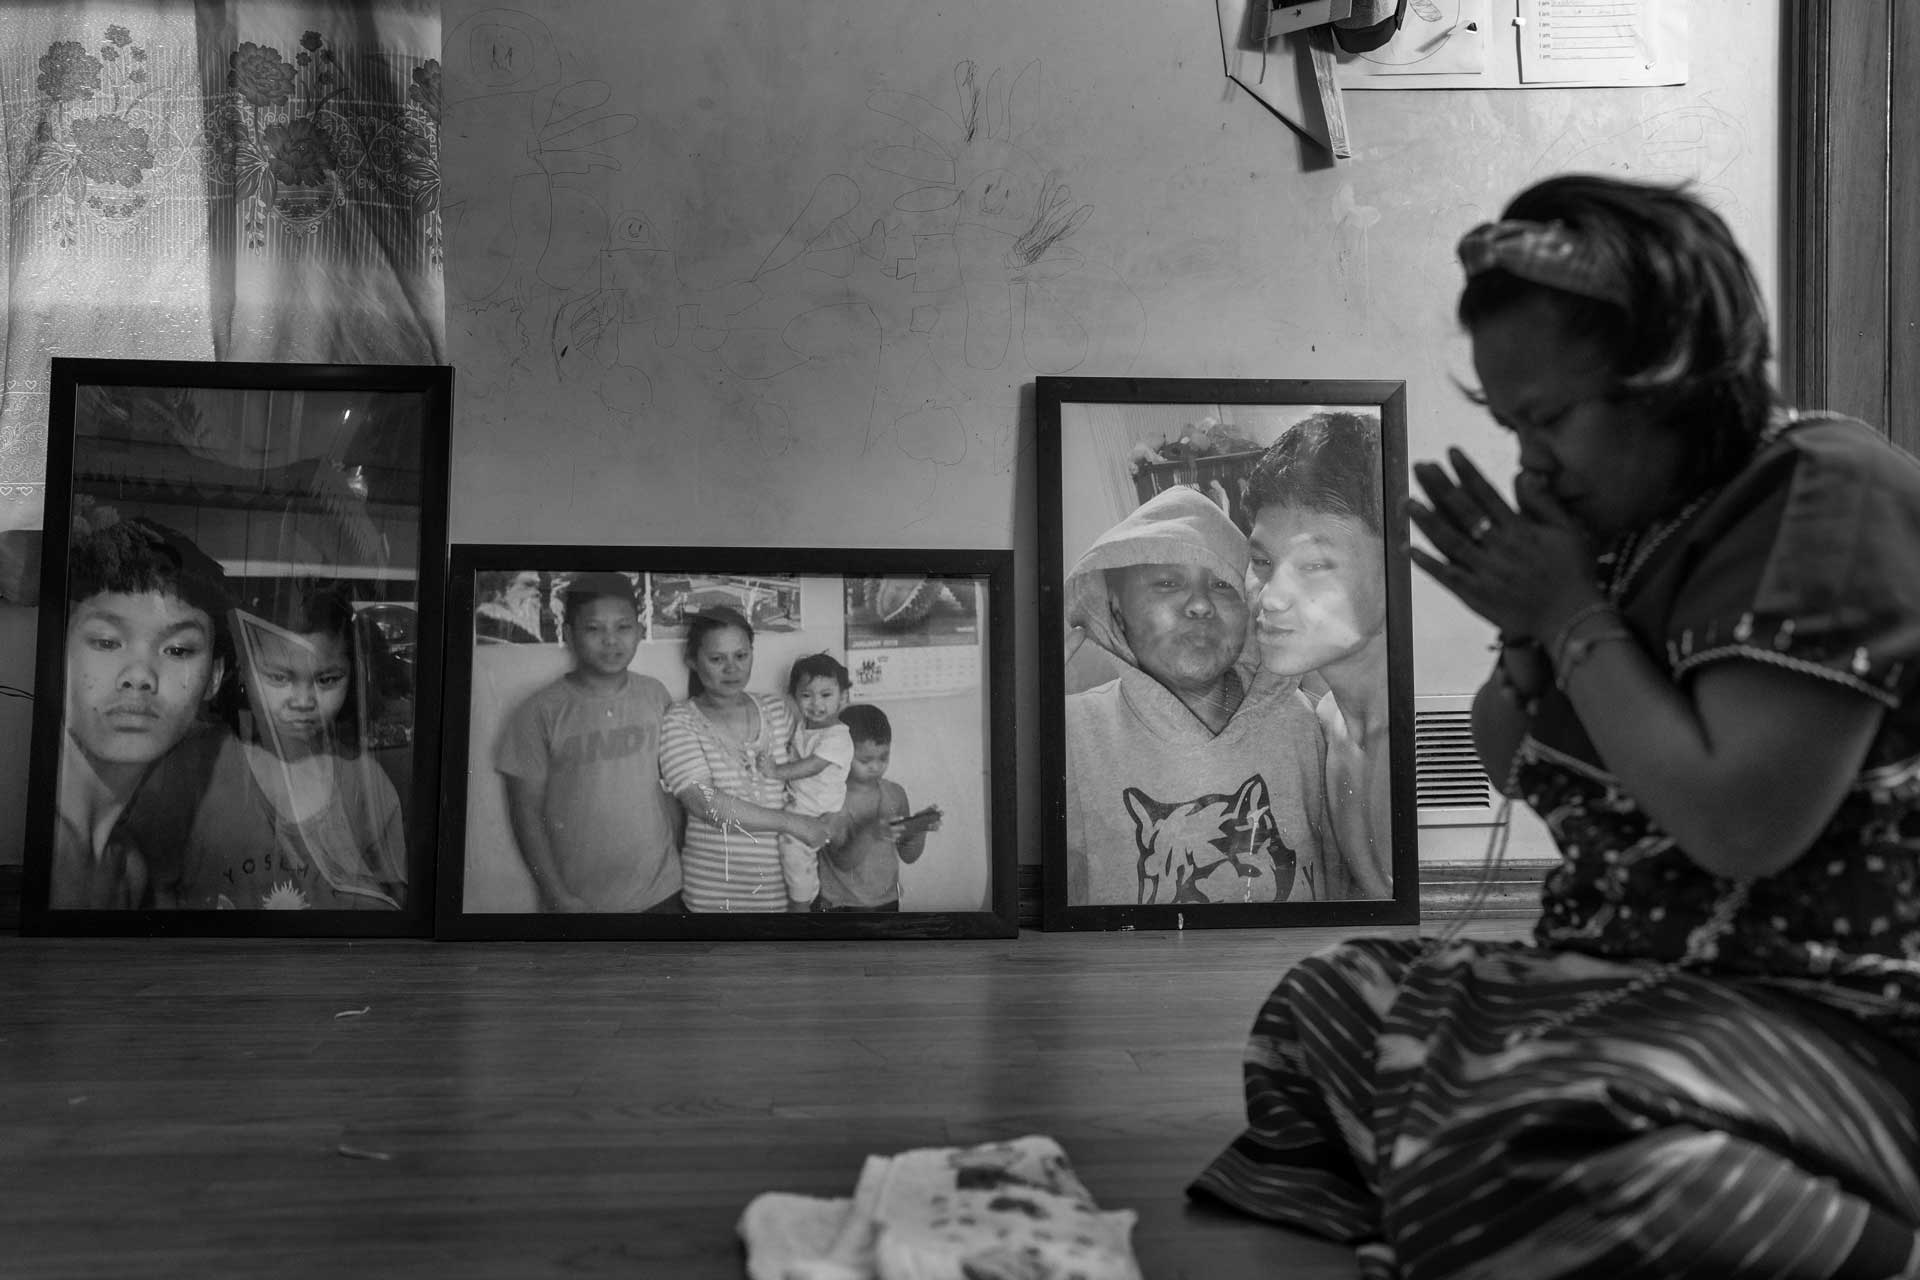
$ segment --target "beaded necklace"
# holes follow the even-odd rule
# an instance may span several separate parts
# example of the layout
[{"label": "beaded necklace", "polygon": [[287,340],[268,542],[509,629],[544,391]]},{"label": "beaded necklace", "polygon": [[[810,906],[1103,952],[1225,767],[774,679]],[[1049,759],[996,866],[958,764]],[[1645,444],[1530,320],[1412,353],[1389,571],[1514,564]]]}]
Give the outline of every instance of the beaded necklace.
[{"label": "beaded necklace", "polygon": [[[1636,579],[1662,546],[1721,492],[1725,485],[1717,485],[1693,499],[1672,517],[1618,538],[1613,547],[1597,559],[1596,569],[1605,568],[1606,574],[1603,589],[1609,602],[1617,605],[1624,599]],[[1760,434],[1756,446],[1756,453],[1775,442],[1790,428],[1808,420],[1842,416],[1828,411],[1803,412],[1791,409],[1776,414]]]},{"label": "beaded necklace", "polygon": [[1602,560],[1609,568],[1603,588],[1608,602],[1617,605],[1624,599],[1635,580],[1664,544],[1688,523],[1720,491],[1717,486],[1692,500],[1670,518],[1625,535]]}]

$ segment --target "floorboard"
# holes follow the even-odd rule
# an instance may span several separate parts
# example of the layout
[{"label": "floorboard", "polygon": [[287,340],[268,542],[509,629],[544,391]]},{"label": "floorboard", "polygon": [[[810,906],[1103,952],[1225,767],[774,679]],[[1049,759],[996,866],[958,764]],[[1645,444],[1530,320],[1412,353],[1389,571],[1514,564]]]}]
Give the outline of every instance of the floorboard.
[{"label": "floorboard", "polygon": [[[1040,1133],[1059,1139],[1103,1207],[1137,1210],[1136,1251],[1152,1280],[1349,1279],[1358,1273],[1344,1248],[1187,1204],[1184,1183],[1238,1129],[1242,1038],[1260,1001],[1286,967],[1350,929],[1043,934],[1005,941],[705,944],[461,944],[0,938],[0,1242],[0,1272],[16,1277],[607,1276],[701,1280],[745,1274],[734,1222],[761,1191],[845,1195],[866,1154]],[[1521,937],[1527,922],[1498,917],[1468,927],[1473,937]]]}]

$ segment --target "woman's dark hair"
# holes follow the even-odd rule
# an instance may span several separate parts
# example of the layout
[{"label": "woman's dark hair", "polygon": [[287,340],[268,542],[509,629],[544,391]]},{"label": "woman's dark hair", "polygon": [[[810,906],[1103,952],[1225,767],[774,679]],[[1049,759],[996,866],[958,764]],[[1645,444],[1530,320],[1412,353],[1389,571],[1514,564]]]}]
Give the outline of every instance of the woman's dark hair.
[{"label": "woman's dark hair", "polygon": [[685,657],[689,672],[688,698],[695,698],[706,692],[695,665],[695,660],[706,637],[716,632],[729,629],[738,629],[747,636],[750,647],[754,638],[754,630],[744,615],[728,606],[715,606],[686,616]]},{"label": "woman's dark hair", "polygon": [[1750,457],[1777,401],[1766,369],[1771,353],[1766,315],[1749,262],[1723,220],[1684,187],[1577,174],[1549,178],[1519,193],[1502,212],[1502,219],[1561,224],[1595,243],[1624,272],[1629,308],[1535,283],[1496,266],[1470,277],[1458,301],[1458,320],[1468,330],[1529,297],[1551,297],[1572,334],[1596,344],[1608,355],[1616,381],[1614,397],[1648,403],[1661,421],[1687,437],[1690,487],[1706,488],[1724,481]]},{"label": "woman's dark hair", "polygon": [[1338,411],[1316,413],[1291,427],[1261,455],[1244,482],[1244,508],[1250,521],[1257,520],[1260,510],[1276,504],[1357,519],[1375,536],[1383,536],[1380,458],[1379,426],[1360,415]]},{"label": "woman's dark hair", "polygon": [[789,696],[797,697],[799,689],[805,681],[816,678],[829,678],[834,680],[841,691],[845,692],[851,688],[850,674],[845,666],[829,653],[823,651],[796,659],[790,671],[788,685]]}]

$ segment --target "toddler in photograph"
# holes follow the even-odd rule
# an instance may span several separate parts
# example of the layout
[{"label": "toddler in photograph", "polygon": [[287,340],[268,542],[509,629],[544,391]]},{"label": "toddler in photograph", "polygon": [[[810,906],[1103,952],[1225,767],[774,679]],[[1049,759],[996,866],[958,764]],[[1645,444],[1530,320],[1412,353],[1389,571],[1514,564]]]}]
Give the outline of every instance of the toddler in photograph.
[{"label": "toddler in photograph", "polygon": [[[789,757],[784,763],[763,752],[760,770],[786,784],[787,811],[812,817],[831,818],[842,810],[855,749],[850,730],[839,719],[852,685],[847,668],[825,651],[796,660],[789,675],[788,691],[798,713],[789,745]],[[820,891],[819,845],[810,845],[783,831],[778,837],[783,872],[787,880],[789,899],[799,908],[810,909]]]}]

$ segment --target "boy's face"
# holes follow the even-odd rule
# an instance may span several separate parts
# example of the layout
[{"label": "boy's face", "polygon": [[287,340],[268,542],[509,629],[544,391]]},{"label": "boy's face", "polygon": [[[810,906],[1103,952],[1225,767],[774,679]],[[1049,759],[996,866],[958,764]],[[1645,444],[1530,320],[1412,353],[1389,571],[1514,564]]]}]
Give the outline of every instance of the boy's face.
[{"label": "boy's face", "polygon": [[805,678],[796,690],[796,700],[806,727],[817,729],[834,723],[845,704],[845,695],[836,678],[827,674]]},{"label": "boy's face", "polygon": [[611,596],[593,598],[575,610],[565,630],[567,643],[580,667],[599,675],[612,676],[625,671],[633,660],[639,640],[638,616],[636,604]]},{"label": "boy's face", "polygon": [[1357,518],[1298,507],[1270,505],[1258,511],[1249,539],[1248,595],[1255,608],[1255,634],[1266,670],[1285,676],[1306,674],[1358,652],[1386,628],[1386,578],[1383,540]]},{"label": "boy's face", "polygon": [[170,593],[103,592],[77,604],[68,623],[66,651],[66,722],[68,731],[91,759],[104,764],[144,765],[161,757],[187,734],[207,698],[217,688],[223,665],[213,655],[214,626],[208,614]]},{"label": "boy's face", "polygon": [[849,770],[848,779],[850,783],[874,784],[884,776],[890,763],[891,745],[868,741],[856,742],[853,760]]},{"label": "boy's face", "polygon": [[352,664],[341,637],[320,632],[296,636],[264,633],[253,636],[246,682],[250,705],[276,746],[298,745],[316,751],[328,741],[332,725],[346,701]]}]

